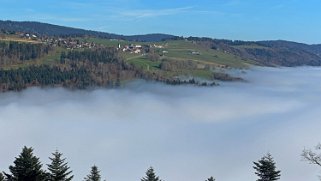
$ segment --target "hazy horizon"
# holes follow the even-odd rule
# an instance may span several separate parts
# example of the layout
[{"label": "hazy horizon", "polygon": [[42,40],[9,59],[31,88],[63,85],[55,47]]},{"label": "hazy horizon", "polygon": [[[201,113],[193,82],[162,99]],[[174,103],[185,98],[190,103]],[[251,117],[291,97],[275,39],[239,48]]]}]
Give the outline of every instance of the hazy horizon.
[{"label": "hazy horizon", "polygon": [[48,164],[52,152],[57,149],[63,153],[69,163],[76,180],[80,180],[88,174],[91,166],[95,164],[100,168],[103,178],[111,181],[138,180],[142,177],[149,166],[153,166],[161,179],[168,181],[183,180],[187,181],[204,180],[212,175],[218,180],[230,181],[239,180],[256,180],[252,162],[256,161],[269,151],[275,159],[277,168],[281,170],[281,180],[318,180],[319,168],[302,161],[300,155],[304,148],[312,148],[321,141],[318,135],[320,128],[319,120],[321,107],[319,94],[321,87],[317,82],[321,77],[321,68],[309,67],[299,68],[256,68],[243,75],[248,81],[247,83],[224,83],[220,86],[203,88],[190,86],[170,86],[156,83],[134,82],[121,89],[97,89],[90,91],[71,91],[60,88],[50,89],[31,88],[21,92],[0,93],[0,125],[5,131],[0,132],[0,138],[2,145],[0,170],[8,171],[8,166],[12,165],[14,158],[20,153],[23,146],[32,146],[35,150],[35,155],[40,157],[43,164]]}]

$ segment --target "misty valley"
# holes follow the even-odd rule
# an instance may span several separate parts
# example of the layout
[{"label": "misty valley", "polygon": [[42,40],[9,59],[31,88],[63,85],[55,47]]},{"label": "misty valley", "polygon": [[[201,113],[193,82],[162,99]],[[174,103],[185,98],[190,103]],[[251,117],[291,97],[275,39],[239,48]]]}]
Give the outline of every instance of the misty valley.
[{"label": "misty valley", "polygon": [[254,0],[210,0],[162,1],[138,0],[51,0],[47,1],[33,0],[26,1],[0,0],[0,181],[217,181],[321,181],[321,83],[321,1],[315,0],[262,1]]},{"label": "misty valley", "polygon": [[33,146],[35,155],[40,157],[41,163],[48,164],[52,152],[57,149],[64,153],[76,181],[84,178],[91,164],[98,166],[104,179],[116,181],[141,179],[147,168],[153,166],[162,180],[183,180],[187,181],[204,180],[211,175],[217,180],[233,181],[237,180],[256,180],[252,161],[256,161],[268,152],[273,155],[277,168],[281,170],[282,180],[317,180],[318,168],[302,160],[301,153],[306,148],[313,148],[319,141],[321,99],[319,95],[321,87],[318,83],[321,77],[321,67],[275,68],[253,67],[240,75],[247,82],[222,82],[220,86],[210,87],[200,87],[189,85],[172,86],[160,83],[141,81],[128,82],[124,87],[111,89],[99,88],[88,90],[73,90],[61,88],[29,88],[20,92],[8,92],[0,94],[0,126],[4,131],[0,131],[0,142],[6,144],[0,148],[1,162],[0,169],[8,173],[8,168],[24,146]]}]

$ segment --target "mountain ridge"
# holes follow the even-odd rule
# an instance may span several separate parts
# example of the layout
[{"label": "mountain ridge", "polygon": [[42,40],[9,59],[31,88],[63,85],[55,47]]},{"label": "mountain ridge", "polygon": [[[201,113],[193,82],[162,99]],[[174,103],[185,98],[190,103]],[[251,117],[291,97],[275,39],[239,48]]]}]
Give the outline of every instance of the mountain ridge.
[{"label": "mountain ridge", "polygon": [[[0,30],[15,31],[20,31],[22,32],[29,31],[29,33],[52,36],[68,36],[91,35],[96,36],[101,38],[114,39],[122,39],[130,41],[140,41],[144,42],[153,41],[159,41],[171,39],[178,39],[183,37],[170,34],[162,33],[154,33],[131,35],[124,35],[115,33],[111,33],[102,31],[92,30],[81,28],[77,28],[73,27],[54,24],[44,22],[32,21],[22,21],[4,20],[0,20]],[[219,39],[206,37],[197,37],[203,40],[203,38],[213,40],[221,40],[247,42],[255,42],[260,43],[273,42],[278,43],[282,42],[292,44],[298,44],[312,46],[320,52],[321,52],[321,43],[317,44],[310,44],[306,43],[280,39],[276,40],[260,40],[256,41],[238,40]]]},{"label": "mountain ridge", "polygon": [[0,29],[2,30],[20,32],[26,32],[44,36],[83,36],[88,35],[97,37],[101,38],[114,39],[121,39],[131,41],[144,41],[142,42],[151,41],[160,41],[177,37],[177,36],[167,34],[157,33],[138,35],[123,35],[92,30],[88,30],[80,28],[75,28],[71,27],[52,24],[40,22],[32,21],[18,21],[4,20],[0,20]]}]

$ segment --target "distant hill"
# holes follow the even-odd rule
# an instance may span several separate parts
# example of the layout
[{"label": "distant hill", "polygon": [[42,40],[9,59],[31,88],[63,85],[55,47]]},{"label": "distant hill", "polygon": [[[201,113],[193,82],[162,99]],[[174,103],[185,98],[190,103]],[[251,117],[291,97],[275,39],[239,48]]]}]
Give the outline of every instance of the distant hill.
[{"label": "distant hill", "polygon": [[134,35],[128,36],[115,34],[96,31],[87,30],[56,25],[45,23],[26,21],[19,22],[17,21],[0,21],[0,29],[2,30],[18,32],[23,32],[30,33],[38,35],[57,36],[92,36],[100,38],[113,39],[121,39],[131,41],[144,41],[142,42],[150,41],[154,41],[156,42],[164,40],[171,39],[175,38],[176,36],[164,34],[156,34],[138,35]]},{"label": "distant hill", "polygon": [[274,41],[262,41],[256,42],[265,46],[277,48],[286,48],[294,51],[297,50],[304,50],[308,52],[321,55],[321,45],[309,45],[307,44],[294,42],[281,40],[278,40]]},{"label": "distant hill", "polygon": [[281,40],[271,41],[241,41],[219,40],[211,40],[210,46],[215,49],[219,49],[243,58],[244,59],[250,59],[255,61],[262,65],[267,66],[285,66],[289,67],[298,66],[302,66],[306,65],[311,66],[321,66],[321,45],[311,45],[300,43],[288,41]]},{"label": "distant hill", "polygon": [[[176,40],[177,47],[169,47],[163,52],[170,52],[165,55],[171,58],[182,59],[191,59],[195,58],[200,60],[213,61],[220,64],[231,66],[244,64],[245,63],[266,66],[286,66],[290,67],[295,66],[302,66],[306,65],[311,66],[321,66],[321,45],[310,45],[302,43],[281,40],[273,41],[236,41],[219,39],[215,39],[203,37],[190,37],[186,38],[164,34],[158,34],[136,35],[128,36],[102,32],[62,26],[45,23],[24,21],[25,22],[9,21],[0,21],[0,30],[4,30],[8,32],[21,32],[35,34],[39,36],[79,37],[89,36],[97,38],[101,40],[114,39],[119,39],[129,41],[154,42],[159,42],[165,40]],[[197,54],[203,54],[200,56],[191,56],[191,51]],[[192,42],[192,44],[185,43],[183,42]],[[101,43],[101,41],[96,41],[96,43]],[[212,48],[212,51],[207,50]]]},{"label": "distant hill", "polygon": [[117,87],[126,82],[137,79],[151,80],[175,85],[180,84],[191,84],[199,86],[210,86],[217,85],[216,81],[243,81],[240,77],[230,74],[230,68],[239,69],[247,68],[251,66],[284,66],[288,67],[303,66],[321,66],[321,45],[311,45],[283,40],[271,41],[237,41],[199,37],[180,37],[163,34],[152,34],[127,36],[54,25],[45,23],[33,22],[0,21],[0,92],[14,90],[21,90],[28,87],[36,86],[49,87],[53,86],[81,89],[98,86],[109,87]]}]

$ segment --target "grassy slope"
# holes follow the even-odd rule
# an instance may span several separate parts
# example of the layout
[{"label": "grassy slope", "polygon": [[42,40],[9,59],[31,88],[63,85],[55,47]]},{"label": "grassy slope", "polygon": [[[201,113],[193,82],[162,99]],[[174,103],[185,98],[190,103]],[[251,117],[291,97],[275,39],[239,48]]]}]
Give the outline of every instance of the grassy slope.
[{"label": "grassy slope", "polygon": [[[167,56],[173,58],[193,60],[201,62],[207,64],[226,65],[231,67],[240,68],[244,68],[248,67],[249,62],[243,60],[239,57],[226,53],[208,48],[205,48],[201,46],[190,41],[168,41],[167,44],[166,49],[168,52]],[[201,54],[199,55],[192,55],[193,50],[194,52],[198,52]]]},{"label": "grassy slope", "polygon": [[[206,64],[216,66],[226,65],[235,68],[245,68],[254,63],[255,62],[253,62],[249,60],[244,60],[237,56],[208,48],[205,48],[196,44],[192,44],[194,43],[190,41],[165,41],[167,42],[158,43],[158,45],[161,45],[165,47],[158,50],[161,51],[159,52],[165,51],[169,52],[164,54],[163,58],[168,58],[176,60],[192,60],[199,63],[204,64]],[[199,55],[192,55],[191,51],[192,52],[198,52],[201,54]]]},{"label": "grassy slope", "polygon": [[[194,43],[190,41],[178,40],[180,41],[167,41],[158,43],[148,42],[134,42],[119,40],[111,40],[95,38],[87,37],[89,38],[82,38],[82,40],[89,42],[94,42],[98,44],[102,44],[106,46],[117,47],[119,43],[122,46],[130,44],[155,44],[164,46],[164,48],[158,50],[161,52],[164,50],[169,52],[163,57],[166,58],[166,57],[178,60],[193,60],[201,63],[215,65],[219,66],[220,65],[226,65],[231,67],[242,68],[246,68],[250,64],[255,62],[245,61],[240,58],[230,54],[208,48],[205,48]],[[134,64],[136,59],[138,64],[142,62],[142,57],[138,56],[134,54],[124,54],[124,57]],[[200,52],[200,55],[192,55],[191,52],[194,51]],[[146,58],[144,64],[149,64]],[[136,57],[137,59],[132,58]]]},{"label": "grassy slope", "polygon": [[[159,53],[163,55],[161,59],[169,59],[179,61],[187,60],[191,60],[201,65],[207,65],[211,67],[219,67],[226,66],[234,68],[248,68],[251,64],[255,64],[255,62],[248,60],[244,60],[239,57],[230,54],[204,47],[190,41],[186,41],[182,40],[176,41],[167,41],[158,43],[154,43],[164,47],[156,49]],[[179,75],[189,75],[203,78],[208,79],[212,77],[212,71],[207,69],[203,69],[187,70],[182,69],[175,72],[166,72],[162,71],[158,68],[161,62],[162,61],[153,62],[149,60],[144,56],[138,56],[130,55],[126,58],[128,62],[140,67],[147,71],[160,72],[164,75],[169,77]],[[199,52],[201,55],[192,55],[192,52]],[[166,50],[169,53],[161,53]]]}]

